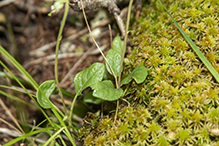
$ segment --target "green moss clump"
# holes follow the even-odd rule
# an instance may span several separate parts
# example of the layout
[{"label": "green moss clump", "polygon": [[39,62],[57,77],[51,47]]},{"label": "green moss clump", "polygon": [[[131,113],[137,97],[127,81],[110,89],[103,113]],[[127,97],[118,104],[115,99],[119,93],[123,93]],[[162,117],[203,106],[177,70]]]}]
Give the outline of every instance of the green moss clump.
[{"label": "green moss clump", "polygon": [[[128,75],[137,65],[144,65],[148,70],[149,74],[146,81],[142,84],[138,85],[133,81],[127,90],[125,97],[131,104],[132,107],[125,107],[119,113],[115,125],[112,118],[108,117],[96,120],[97,125],[91,124],[86,125],[78,131],[87,131],[80,135],[86,145],[158,145],[162,146],[175,145],[193,145],[197,146],[208,145],[214,146],[219,145],[219,134],[211,132],[219,129],[219,96],[218,98],[219,90],[218,84],[207,69],[199,59],[177,29],[167,14],[159,4],[157,0],[151,0],[150,5],[144,6],[141,13],[142,15],[137,22],[137,26],[132,32],[132,39],[135,45],[131,54],[129,54],[125,60],[124,77]],[[162,1],[176,21],[195,43],[217,71],[219,71],[219,13],[219,0],[183,0],[181,1],[167,0]]]}]

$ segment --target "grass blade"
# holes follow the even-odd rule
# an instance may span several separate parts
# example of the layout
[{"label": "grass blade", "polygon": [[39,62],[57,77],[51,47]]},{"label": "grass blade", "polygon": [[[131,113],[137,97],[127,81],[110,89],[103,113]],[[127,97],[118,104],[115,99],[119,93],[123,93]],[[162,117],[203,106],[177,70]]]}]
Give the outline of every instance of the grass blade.
[{"label": "grass blade", "polygon": [[160,3],[165,10],[172,20],[183,36],[190,45],[195,53],[197,54],[200,59],[207,68],[211,73],[217,81],[219,84],[219,75],[218,73],[207,59],[198,48],[194,43],[189,37],[182,29],[174,19],[163,5],[160,0],[159,1]]},{"label": "grass blade", "polygon": [[4,49],[1,45],[0,47],[0,51],[13,65],[27,78],[33,87],[37,90],[39,86],[35,81],[30,75],[20,64],[21,63],[19,63]]},{"label": "grass blade", "polygon": [[17,142],[30,136],[32,136],[36,134],[40,133],[50,130],[54,129],[51,127],[47,128],[45,128],[34,131],[26,134],[17,138],[16,138],[5,144],[2,146],[10,146]]}]

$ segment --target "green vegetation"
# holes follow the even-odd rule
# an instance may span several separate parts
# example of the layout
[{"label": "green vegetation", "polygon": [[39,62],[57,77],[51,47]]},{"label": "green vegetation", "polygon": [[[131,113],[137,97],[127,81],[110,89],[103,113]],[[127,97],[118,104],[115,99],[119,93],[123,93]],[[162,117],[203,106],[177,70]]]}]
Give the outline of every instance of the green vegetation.
[{"label": "green vegetation", "polygon": [[[23,86],[22,81],[13,74],[1,60],[0,63],[10,74],[10,78],[13,78],[25,91],[44,115],[46,119],[30,131],[26,133],[18,126],[22,136],[9,142],[5,145],[11,145],[23,139],[27,139],[31,143],[35,142],[28,138],[35,134],[47,131],[50,137],[44,145],[59,145],[54,139],[60,139],[63,145],[66,145],[61,134],[65,134],[72,145],[76,145],[73,136],[79,139],[86,145],[158,145],[162,146],[175,145],[210,145],[214,146],[219,145],[219,123],[218,76],[219,67],[218,62],[219,30],[218,26],[219,4],[218,0],[182,0],[184,1],[165,0],[161,1],[167,9],[167,12],[158,0],[151,0],[150,5],[144,5],[140,17],[134,26],[135,29],[131,30],[131,39],[134,43],[133,51],[123,61],[125,50],[125,46],[119,37],[114,38],[113,44],[106,57],[105,64],[101,63],[95,63],[75,76],[74,83],[76,95],[72,95],[60,88],[58,79],[57,66],[59,45],[63,29],[68,12],[68,0],[60,0],[55,3],[52,13],[61,9],[66,4],[64,15],[57,40],[56,51],[55,71],[56,80],[48,80],[39,86],[28,73],[24,69],[5,49],[0,46],[0,51],[28,80],[30,85],[37,90],[37,94],[33,95]],[[91,114],[84,119],[84,125],[78,132],[72,121],[73,109],[78,96],[81,95],[83,90],[89,86],[93,89],[92,93],[84,94],[84,100],[94,104],[98,104],[105,100],[111,103],[117,99],[117,109],[107,108],[111,111],[108,115],[101,117],[97,114]],[[63,100],[63,94],[67,94],[73,97],[74,99],[70,108],[66,107],[63,101],[63,112],[59,109],[50,101],[49,97],[55,91],[56,85],[62,100]],[[46,121],[48,121],[47,127],[42,129],[36,129]],[[50,117],[43,109],[51,109],[52,113]],[[120,99],[124,99],[120,104],[120,108],[117,115],[118,104]],[[109,73],[113,79],[111,79],[103,76]],[[11,87],[1,86],[0,87],[11,89]],[[0,94],[7,95],[3,90]],[[130,10],[129,8],[128,23],[130,16]],[[176,20],[175,25],[171,16]],[[127,35],[124,39],[126,43]],[[127,22],[126,33],[128,28]],[[108,103],[104,103],[106,107]]]},{"label": "green vegetation", "polygon": [[[185,39],[159,2],[155,0],[151,0],[150,5],[145,5],[141,12],[143,14],[138,20],[134,30],[131,31],[132,35],[132,39],[135,45],[134,50],[125,58],[123,77],[127,76],[136,66],[143,65],[148,69],[148,73],[147,80],[141,84],[137,84],[134,82],[127,86],[125,98],[130,102],[131,106],[124,107],[118,114],[117,121],[113,125],[113,119],[108,116],[100,118],[94,116],[85,123],[84,127],[80,129],[80,138],[87,145],[159,145],[163,146],[172,145],[219,145],[218,129],[219,117],[218,78],[213,73],[209,71],[209,67],[202,63],[203,60],[197,56],[193,49]],[[179,25],[205,56],[217,72],[219,71],[218,59],[219,29],[218,31],[219,2],[212,0],[197,0],[191,1],[187,0],[179,1],[170,1],[164,0],[162,2]],[[218,131],[213,133],[212,131]]]}]

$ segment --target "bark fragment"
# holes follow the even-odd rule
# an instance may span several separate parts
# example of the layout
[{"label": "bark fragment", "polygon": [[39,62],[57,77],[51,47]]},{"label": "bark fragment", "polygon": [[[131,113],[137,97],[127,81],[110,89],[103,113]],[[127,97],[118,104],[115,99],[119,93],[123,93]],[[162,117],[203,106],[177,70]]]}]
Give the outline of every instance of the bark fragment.
[{"label": "bark fragment", "polygon": [[[82,1],[85,11],[88,10],[93,10],[101,7],[108,8],[108,11],[113,14],[116,20],[122,34],[121,38],[124,38],[125,34],[125,27],[122,19],[119,14],[120,14],[120,10],[117,5],[123,1],[125,0],[82,0]],[[81,1],[79,0],[70,0],[70,5],[73,10],[77,11],[81,11],[82,9]],[[142,0],[136,0],[136,6],[138,12],[141,9],[142,5]]]}]

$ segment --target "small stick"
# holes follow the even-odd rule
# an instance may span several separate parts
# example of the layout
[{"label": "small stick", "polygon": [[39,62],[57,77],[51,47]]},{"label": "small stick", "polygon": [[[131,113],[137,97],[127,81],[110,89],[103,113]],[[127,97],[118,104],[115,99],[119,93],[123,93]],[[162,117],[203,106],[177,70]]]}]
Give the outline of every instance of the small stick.
[{"label": "small stick", "polygon": [[[93,51],[92,52],[90,48],[86,53],[83,54],[81,58],[77,61],[67,74],[62,80],[60,83],[61,84],[67,81],[69,77],[73,74],[74,70],[81,64],[83,60],[87,58],[87,56],[95,54],[95,53],[99,53],[100,52],[95,50]],[[101,49],[102,51],[106,49],[105,48],[109,45],[108,44],[101,47]]]},{"label": "small stick", "polygon": [[[120,65],[120,67],[118,81],[118,88],[120,88],[121,78],[122,68],[125,54],[126,48],[126,46],[128,34],[127,34],[129,26],[131,12],[131,8],[133,1],[134,0],[130,0],[128,13],[127,18],[126,28],[125,33],[124,43],[122,57]],[[118,110],[119,108],[119,98],[117,101],[116,113],[115,114],[114,123],[116,122]]]},{"label": "small stick", "polygon": [[112,39],[112,35],[111,26],[109,25],[108,24],[110,36],[110,46],[112,49],[112,41],[113,43]]},{"label": "small stick", "polygon": [[[84,10],[86,11],[87,10],[93,10],[97,8],[103,7],[108,8],[108,11],[113,14],[116,20],[120,30],[122,34],[121,38],[123,39],[125,36],[125,27],[122,19],[119,14],[120,14],[120,10],[117,6],[117,3],[119,3],[123,1],[124,0],[82,0]],[[80,0],[71,0],[69,5],[70,5],[71,8],[75,11],[81,11],[82,9],[82,3],[81,5]]]}]

